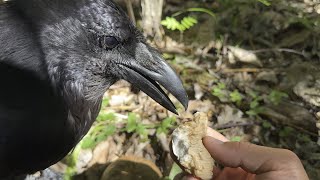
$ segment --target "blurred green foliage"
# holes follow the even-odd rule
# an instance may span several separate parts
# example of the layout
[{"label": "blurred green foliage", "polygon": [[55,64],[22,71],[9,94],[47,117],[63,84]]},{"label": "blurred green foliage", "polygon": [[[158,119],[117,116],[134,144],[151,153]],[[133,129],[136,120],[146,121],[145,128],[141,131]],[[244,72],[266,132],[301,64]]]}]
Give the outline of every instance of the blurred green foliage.
[{"label": "blurred green foliage", "polygon": [[[291,48],[303,53],[307,57],[311,57],[320,58],[320,21],[319,14],[317,14],[316,10],[311,11],[305,4],[298,1],[272,0],[216,0],[217,7],[213,9],[216,15],[214,27],[214,32],[216,37],[221,37],[228,33],[228,43],[251,49],[282,48]],[[270,54],[267,54],[270,58]]]},{"label": "blurred green foliage", "polygon": [[160,133],[168,134],[170,129],[172,129],[176,123],[176,118],[174,117],[168,117],[166,118],[162,121],[161,122],[157,129],[157,134],[162,134]]},{"label": "blurred green foliage", "polygon": [[226,84],[220,82],[216,85],[218,86],[214,86],[211,93],[213,94],[211,95],[218,97],[220,99],[225,98],[225,93],[222,92],[226,89]]},{"label": "blurred green foliage", "polygon": [[284,98],[288,98],[289,97],[288,94],[285,93],[280,91],[274,90],[273,89],[269,95],[268,94],[268,98],[274,105],[278,105]]},{"label": "blurred green foliage", "polygon": [[234,91],[230,93],[230,98],[232,102],[236,103],[237,106],[240,106],[243,99],[242,95],[241,95],[237,89],[235,90]]},{"label": "blurred green foliage", "polygon": [[131,133],[135,133],[139,134],[139,135],[142,140],[146,140],[148,135],[147,128],[148,127],[140,122],[140,118],[134,113],[129,113],[126,126],[125,129],[126,132]]}]

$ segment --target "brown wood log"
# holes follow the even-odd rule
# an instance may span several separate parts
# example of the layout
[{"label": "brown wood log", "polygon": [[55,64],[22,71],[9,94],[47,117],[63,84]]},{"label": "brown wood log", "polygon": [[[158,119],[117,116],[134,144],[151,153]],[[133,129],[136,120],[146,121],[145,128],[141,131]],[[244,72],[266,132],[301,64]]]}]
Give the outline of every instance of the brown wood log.
[{"label": "brown wood log", "polygon": [[307,133],[312,135],[316,135],[317,133],[316,123],[316,119],[313,114],[308,111],[308,109],[307,109],[302,106],[294,104],[290,102],[281,102],[279,105],[275,106],[266,106],[264,110],[261,114],[262,115],[277,123],[279,123],[294,127]]}]

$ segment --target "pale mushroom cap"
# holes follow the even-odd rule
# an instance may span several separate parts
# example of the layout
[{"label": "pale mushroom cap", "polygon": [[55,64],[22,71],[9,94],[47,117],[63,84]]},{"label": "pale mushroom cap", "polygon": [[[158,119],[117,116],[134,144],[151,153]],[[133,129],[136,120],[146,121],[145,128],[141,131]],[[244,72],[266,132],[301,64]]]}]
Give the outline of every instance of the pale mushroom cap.
[{"label": "pale mushroom cap", "polygon": [[202,143],[202,138],[206,136],[207,127],[208,119],[206,113],[196,113],[195,118],[191,121],[185,122],[179,125],[179,127],[175,129],[172,135],[172,147],[173,153],[177,158],[181,165],[184,166],[186,171],[202,179],[207,180],[211,179],[213,175],[214,161],[209,153]]}]

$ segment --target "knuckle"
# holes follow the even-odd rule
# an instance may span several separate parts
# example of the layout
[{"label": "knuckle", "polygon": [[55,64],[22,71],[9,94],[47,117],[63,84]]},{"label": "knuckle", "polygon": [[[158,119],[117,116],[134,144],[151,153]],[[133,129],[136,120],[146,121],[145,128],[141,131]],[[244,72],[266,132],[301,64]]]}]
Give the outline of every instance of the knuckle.
[{"label": "knuckle", "polygon": [[247,150],[250,150],[252,148],[252,144],[248,142],[239,142],[239,149],[242,150],[240,149],[245,150],[243,149]]},{"label": "knuckle", "polygon": [[287,149],[283,149],[283,151],[282,149],[283,153],[288,159],[297,160],[299,159],[297,155],[293,152],[292,151]]},{"label": "knuckle", "polygon": [[252,144],[248,142],[234,142],[235,144],[235,153],[240,153],[245,151],[249,151],[252,147]]},{"label": "knuckle", "polygon": [[244,161],[243,157],[244,158],[246,153],[244,152],[250,152],[251,147],[252,149],[252,144],[247,142],[236,142],[235,149],[235,154],[238,154],[238,159],[234,166],[237,167],[244,165]]},{"label": "knuckle", "polygon": [[287,164],[287,168],[294,167],[294,168],[299,167],[302,165],[300,159],[294,152],[287,149],[282,149],[282,152],[284,160],[288,163],[285,164]]}]

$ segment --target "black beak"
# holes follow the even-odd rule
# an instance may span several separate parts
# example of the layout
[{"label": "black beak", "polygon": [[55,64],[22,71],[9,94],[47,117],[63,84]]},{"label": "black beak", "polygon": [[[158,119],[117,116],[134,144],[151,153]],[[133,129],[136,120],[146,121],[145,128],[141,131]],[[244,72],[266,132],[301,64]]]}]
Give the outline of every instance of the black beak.
[{"label": "black beak", "polygon": [[161,105],[173,113],[177,114],[176,108],[167,95],[160,86],[160,85],[171,93],[183,105],[185,109],[187,109],[188,103],[188,97],[186,92],[183,86],[181,81],[174,71],[160,56],[157,52],[153,52],[147,49],[145,45],[142,45],[143,48],[140,48],[138,53],[135,54],[135,59],[127,63],[120,63],[121,68],[125,71],[122,78],[129,82],[134,86],[138,88],[144,92],[153,99]]}]

